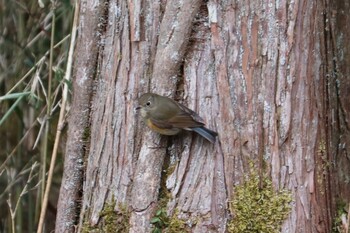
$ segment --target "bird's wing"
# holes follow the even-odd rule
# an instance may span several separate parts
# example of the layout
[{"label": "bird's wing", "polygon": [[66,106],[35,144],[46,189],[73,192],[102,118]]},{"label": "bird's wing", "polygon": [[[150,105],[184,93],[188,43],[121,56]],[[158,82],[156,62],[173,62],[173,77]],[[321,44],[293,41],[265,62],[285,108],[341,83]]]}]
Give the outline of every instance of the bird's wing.
[{"label": "bird's wing", "polygon": [[191,116],[191,118],[195,121],[199,123],[202,123],[203,126],[205,124],[204,121],[197,113],[185,106],[180,103],[176,102],[180,109],[184,112]]},{"label": "bird's wing", "polygon": [[155,125],[157,127],[161,129],[169,129],[173,128],[172,124],[167,122],[163,120],[158,120],[151,118],[150,119],[151,123]]},{"label": "bird's wing", "polygon": [[203,126],[204,124],[200,122],[195,121],[191,116],[186,113],[180,113],[168,120],[157,120],[153,118],[150,119],[152,123],[153,124],[157,127],[161,129],[183,128],[190,128]]},{"label": "bird's wing", "polygon": [[177,128],[190,128],[199,127],[204,125],[204,123],[197,121],[193,118],[193,116],[186,112],[180,112],[175,116],[168,120],[168,123]]},{"label": "bird's wing", "polygon": [[200,127],[205,125],[203,119],[196,113],[182,104],[175,102],[181,110],[173,117],[167,120],[159,119],[152,118],[150,119],[153,124],[159,128],[163,129],[180,128],[189,128]]}]

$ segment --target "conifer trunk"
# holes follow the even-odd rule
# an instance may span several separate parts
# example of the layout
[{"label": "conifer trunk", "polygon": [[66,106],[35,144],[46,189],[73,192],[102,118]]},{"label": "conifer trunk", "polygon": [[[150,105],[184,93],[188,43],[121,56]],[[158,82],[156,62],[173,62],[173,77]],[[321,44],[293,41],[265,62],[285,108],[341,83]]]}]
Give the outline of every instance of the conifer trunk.
[{"label": "conifer trunk", "polygon": [[[350,103],[347,92],[350,86],[350,45],[349,14],[349,4],[344,0],[332,4],[328,1],[214,1],[185,0],[151,1],[84,1],[80,5],[80,27],[77,45],[72,110],[70,115],[65,170],[58,208],[56,232],[73,231],[73,225],[79,225],[78,232],[107,224],[103,214],[110,203],[117,203],[114,208],[118,214],[114,222],[127,222],[128,232],[151,232],[150,221],[162,207],[172,219],[184,220],[186,229],[192,232],[226,232],[228,224],[235,215],[229,208],[229,202],[235,199],[234,188],[249,176],[251,164],[261,177],[268,175],[276,191],[286,189],[292,193],[291,211],[281,227],[281,232],[330,232],[335,214],[335,202],[339,200],[349,203],[350,184],[345,181],[349,176],[349,114]],[[149,130],[134,110],[139,95],[150,91],[173,98],[199,113],[210,128],[220,133],[214,146],[191,132],[172,137],[162,136]],[[81,180],[75,177],[72,168],[80,165],[80,161],[85,161]],[[73,186],[75,200],[65,199]]]}]

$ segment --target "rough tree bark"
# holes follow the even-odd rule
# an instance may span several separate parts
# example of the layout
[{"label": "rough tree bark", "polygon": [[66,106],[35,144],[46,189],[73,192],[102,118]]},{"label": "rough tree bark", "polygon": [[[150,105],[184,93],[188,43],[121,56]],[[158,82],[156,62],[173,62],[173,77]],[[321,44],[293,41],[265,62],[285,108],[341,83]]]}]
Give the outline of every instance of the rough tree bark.
[{"label": "rough tree bark", "polygon": [[[166,206],[171,214],[176,209],[180,218],[197,219],[191,230],[195,232],[224,232],[229,218],[228,201],[234,197],[233,189],[248,172],[250,160],[262,172],[270,174],[275,190],[286,188],[293,193],[292,211],[282,226],[282,232],[330,232],[336,199],[349,200],[350,185],[345,181],[349,176],[349,99],[346,94],[349,89],[350,36],[349,21],[349,2],[342,0],[330,5],[329,1],[215,1],[184,0],[152,1],[142,0],[116,1],[84,1],[80,3],[80,25],[76,56],[74,90],[66,153],[65,169],[58,208],[56,232],[73,231],[74,225],[79,223],[81,231],[83,223],[98,225],[104,205],[113,198],[131,209],[130,232],[149,232],[151,219],[157,207],[163,165],[170,163],[176,168],[166,178],[166,187],[171,195]],[[219,132],[218,142],[213,146],[196,135],[187,133],[173,137],[160,136],[144,127],[134,109],[138,95],[150,91],[175,98],[200,114],[210,128]],[[82,181],[81,170],[74,170],[84,156],[85,170]],[[79,197],[83,181],[82,201]],[[263,170],[262,163],[268,165]]]},{"label": "rough tree bark", "polygon": [[73,76],[74,94],[72,100],[72,107],[70,111],[68,126],[67,141],[65,155],[64,171],[57,208],[56,225],[55,232],[73,232],[79,215],[79,206],[83,184],[84,156],[86,156],[87,140],[87,132],[90,126],[89,118],[91,105],[90,104],[92,93],[93,80],[95,76],[97,59],[98,58],[100,38],[97,36],[101,29],[98,24],[101,15],[103,15],[103,8],[98,8],[94,7],[95,2],[85,1],[80,7],[79,31],[77,40],[78,42],[75,48],[75,66],[73,70]]},{"label": "rough tree bark", "polygon": [[329,20],[326,29],[326,49],[328,50],[327,59],[327,67],[329,67],[327,75],[328,80],[327,84],[329,97],[328,109],[329,139],[329,144],[330,160],[333,166],[333,194],[332,198],[336,201],[346,200],[346,203],[349,203],[350,195],[349,177],[350,165],[349,147],[350,137],[350,105],[349,101],[350,85],[350,46],[348,42],[350,37],[350,14],[350,1],[331,1],[329,4],[328,18],[324,18]]}]

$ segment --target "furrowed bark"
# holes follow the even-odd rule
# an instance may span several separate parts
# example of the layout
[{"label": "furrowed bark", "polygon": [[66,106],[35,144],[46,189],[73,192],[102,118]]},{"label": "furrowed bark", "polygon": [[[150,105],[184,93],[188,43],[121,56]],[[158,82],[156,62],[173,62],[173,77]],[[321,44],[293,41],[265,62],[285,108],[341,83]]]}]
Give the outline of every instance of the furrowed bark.
[{"label": "furrowed bark", "polygon": [[74,53],[80,58],[75,60],[73,72],[73,97],[68,122],[68,128],[64,167],[64,171],[57,208],[56,225],[55,232],[74,232],[76,226],[78,222],[80,209],[81,196],[84,172],[84,159],[86,155],[86,141],[88,138],[87,132],[90,126],[89,118],[91,105],[90,104],[92,93],[92,85],[96,70],[96,66],[98,54],[98,46],[99,40],[97,33],[99,30],[98,25],[100,12],[102,11],[101,7],[93,7],[98,5],[99,1],[81,1],[80,8],[80,16],[77,43]]},{"label": "furrowed bark", "polygon": [[[117,200],[116,211],[123,205],[128,207],[130,232],[150,232],[150,222],[156,210],[166,206],[159,206],[160,189],[167,194],[166,208],[170,218],[175,213],[186,222],[186,227],[193,232],[227,232],[227,224],[236,213],[231,213],[227,203],[235,198],[234,187],[248,177],[251,163],[262,178],[266,175],[271,178],[275,190],[288,189],[293,195],[292,209],[280,232],[330,232],[335,211],[335,203],[339,199],[348,203],[350,186],[346,183],[349,172],[349,100],[347,96],[350,54],[348,15],[344,13],[349,7],[345,0],[330,4],[330,1],[249,1],[175,1],[119,0],[96,4],[84,3],[81,7],[81,40],[78,44],[75,74],[74,93],[70,121],[64,182],[61,189],[59,216],[64,217],[66,212],[70,218],[61,220],[58,229],[70,229],[76,220],[72,213],[80,214],[80,231],[84,224],[97,228],[102,222],[101,212],[112,199]],[[219,133],[216,144],[210,144],[196,134],[186,132],[174,137],[161,136],[151,131],[143,124],[135,110],[137,97],[149,91],[177,99],[203,117],[207,127]],[[81,143],[86,126],[90,137],[85,165],[82,206],[80,211],[73,197],[64,205],[65,192],[77,197],[79,189],[69,190],[72,185],[81,182],[81,164],[84,148]],[[89,17],[95,9],[104,9]],[[93,96],[88,88],[93,85]],[[68,227],[63,227],[64,220],[68,222]]]}]

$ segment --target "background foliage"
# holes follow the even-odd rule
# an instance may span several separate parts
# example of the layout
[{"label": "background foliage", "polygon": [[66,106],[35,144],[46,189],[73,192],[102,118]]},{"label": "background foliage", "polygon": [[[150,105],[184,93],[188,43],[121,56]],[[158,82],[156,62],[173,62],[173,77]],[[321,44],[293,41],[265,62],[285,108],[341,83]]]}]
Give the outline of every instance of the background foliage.
[{"label": "background foliage", "polygon": [[[56,128],[63,85],[62,80],[68,52],[69,40],[69,34],[71,29],[73,10],[71,2],[67,0],[60,1],[38,0],[0,1],[0,27],[1,31],[0,38],[0,208],[0,232],[34,232],[37,226],[44,189],[44,180],[50,159]],[[62,171],[62,156],[59,157],[55,170],[55,174],[46,217],[45,232],[49,232],[54,229],[54,222],[56,210],[56,204]],[[64,149],[64,139],[59,148]],[[50,62],[50,51],[52,51],[52,59]],[[52,71],[52,75],[50,79],[50,71]]]}]

